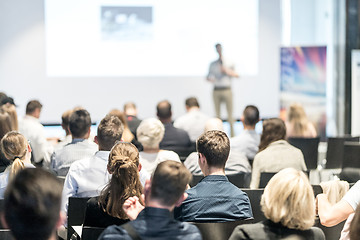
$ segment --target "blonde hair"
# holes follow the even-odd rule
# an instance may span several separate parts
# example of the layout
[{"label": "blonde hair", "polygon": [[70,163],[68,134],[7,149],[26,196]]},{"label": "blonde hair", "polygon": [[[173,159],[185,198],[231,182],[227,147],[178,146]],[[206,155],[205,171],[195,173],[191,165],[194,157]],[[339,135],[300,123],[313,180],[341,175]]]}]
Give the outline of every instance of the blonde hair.
[{"label": "blonde hair", "polygon": [[118,117],[122,123],[124,127],[124,129],[122,135],[122,139],[126,142],[131,142],[134,138],[134,136],[130,130],[128,126],[127,120],[126,119],[126,115],[124,113],[117,109],[114,109],[109,112],[109,115],[112,115]]},{"label": "blonde hair", "polygon": [[308,125],[308,121],[307,117],[303,108],[300,104],[295,103],[291,105],[289,109],[288,119],[289,123],[293,125],[293,135],[296,136],[303,136],[306,131],[307,131]]},{"label": "blonde hair", "polygon": [[320,183],[321,189],[322,187],[323,192],[327,197],[327,198],[332,206],[333,205],[340,201],[349,189],[349,183],[345,181],[335,180],[330,180],[332,181],[328,181]]},{"label": "blonde hair", "polygon": [[261,206],[264,213],[265,217],[276,223],[280,223],[284,226],[288,228],[302,230],[307,230],[313,226],[315,218],[315,211],[313,190],[306,175],[302,172],[291,168],[286,168],[277,173],[274,177],[271,178],[265,189],[261,199]]},{"label": "blonde hair", "polygon": [[99,198],[99,203],[103,210],[110,215],[122,219],[128,219],[127,215],[123,212],[122,206],[126,199],[133,196],[137,196],[139,199],[143,191],[143,188],[140,182],[138,169],[139,163],[139,154],[137,148],[133,144],[125,142],[120,142],[115,144],[110,153],[107,166],[108,170],[112,175],[111,179],[104,189],[102,191]]},{"label": "blonde hair", "polygon": [[28,143],[25,137],[21,134],[15,131],[11,131],[6,134],[1,140],[0,144],[1,146],[1,150],[5,157],[7,159],[12,163],[8,168],[10,169],[9,176],[10,180],[11,179],[21,170],[25,168],[23,161],[25,158],[27,153],[28,147]]},{"label": "blonde hair", "polygon": [[158,148],[160,143],[162,140],[164,135],[165,129],[161,121],[155,118],[149,118],[144,120],[140,123],[140,124],[137,130],[137,138],[140,143],[145,147],[152,148]]},{"label": "blonde hair", "polygon": [[210,119],[206,121],[204,131],[205,132],[212,130],[215,130],[224,131],[223,124],[222,120],[218,118],[210,118]]},{"label": "blonde hair", "polygon": [[14,105],[10,104],[6,104],[1,107],[5,110],[3,111],[5,111],[9,114],[12,126],[12,129],[16,131],[20,130],[18,128],[18,119],[17,115],[16,108]]}]

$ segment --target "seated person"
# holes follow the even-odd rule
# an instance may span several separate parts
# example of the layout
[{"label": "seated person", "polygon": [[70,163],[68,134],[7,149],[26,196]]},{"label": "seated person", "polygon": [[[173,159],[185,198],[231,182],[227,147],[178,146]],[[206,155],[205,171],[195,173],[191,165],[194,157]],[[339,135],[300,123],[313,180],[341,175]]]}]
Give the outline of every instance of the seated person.
[{"label": "seated person", "polygon": [[179,239],[198,240],[202,239],[201,235],[197,227],[191,224],[177,221],[172,218],[170,212],[184,200],[188,196],[184,192],[191,179],[191,175],[185,167],[181,163],[169,160],[159,163],[151,179],[147,181],[144,190],[145,200],[145,208],[141,205],[138,197],[131,197],[125,202],[123,207],[124,211],[132,221],[121,226],[110,226],[100,235],[99,240],[138,239],[155,239],[159,240],[174,239]]},{"label": "seated person", "polygon": [[355,213],[355,214],[350,226],[350,239],[360,239],[360,207],[357,207]]},{"label": "seated person", "polygon": [[253,218],[250,202],[247,194],[242,191],[234,185],[230,183],[225,175],[225,167],[230,151],[230,145],[229,140],[224,132],[216,130],[206,132],[199,137],[197,141],[198,161],[201,169],[205,177],[194,187],[186,191],[188,198],[178,207],[174,211],[174,216],[177,220],[189,222],[222,222]]},{"label": "seated person", "polygon": [[120,225],[128,221],[128,216],[123,212],[122,205],[129,196],[137,196],[139,199],[143,191],[143,188],[140,182],[139,175],[140,166],[139,163],[139,154],[137,149],[133,144],[125,142],[118,142],[112,149],[110,153],[107,168],[110,174],[112,174],[110,182],[106,186],[101,192],[100,196],[91,198],[88,202],[85,215],[84,226],[102,227],[104,228],[113,224]]},{"label": "seated person", "polygon": [[172,160],[180,162],[180,159],[177,153],[167,150],[160,150],[159,144],[163,138],[164,134],[164,127],[162,123],[158,120],[154,118],[150,118],[142,121],[139,126],[137,130],[137,140],[141,143],[143,147],[143,151],[140,152],[140,162],[143,168],[147,170],[150,174],[154,171],[158,163],[167,160]]},{"label": "seated person", "polygon": [[314,194],[311,186],[306,175],[303,172],[290,168],[282,170],[273,177],[271,179],[267,185],[261,198],[261,207],[264,214],[268,220],[254,224],[245,224],[236,227],[229,239],[231,240],[250,239],[287,239],[291,237],[295,239],[318,240],[325,240],[325,236],[321,229],[313,227],[315,219]]},{"label": "seated person", "polygon": [[288,119],[286,123],[287,134],[287,138],[292,137],[296,137],[313,138],[317,136],[317,134],[316,130],[314,126],[308,119],[303,108],[300,104],[292,104],[289,109],[288,118]]},{"label": "seated person", "polygon": [[21,134],[15,131],[9,132],[2,138],[0,143],[1,151],[4,155],[4,156],[11,164],[6,168],[4,172],[0,173],[0,199],[4,198],[4,192],[10,180],[13,179],[18,172],[26,168],[36,168],[31,163],[31,148],[26,138]]},{"label": "seated person", "polygon": [[15,240],[22,240],[26,239],[31,240],[52,240],[57,239],[56,233],[56,229],[61,226],[63,221],[65,220],[65,216],[60,212],[61,196],[61,184],[54,175],[40,168],[28,168],[20,172],[15,176],[14,180],[10,182],[5,194],[4,205],[3,225],[9,227]]},{"label": "seated person", "polygon": [[86,109],[80,109],[73,112],[70,117],[69,126],[70,131],[72,135],[72,142],[66,145],[62,148],[57,150],[52,154],[51,159],[51,169],[59,176],[66,176],[69,170],[71,164],[78,160],[85,158],[90,158],[97,151],[98,147],[93,141],[89,140],[91,125],[91,120],[90,115]]},{"label": "seated person", "polygon": [[263,130],[259,147],[259,152],[255,156],[253,164],[251,181],[250,188],[255,189],[259,187],[260,178],[261,172],[277,172],[285,168],[293,168],[297,170],[306,171],[307,169],[302,152],[298,149],[291,145],[285,140],[286,132],[286,128],[284,123],[281,119],[277,118],[273,118],[263,121]]},{"label": "seated person", "polygon": [[[225,174],[228,175],[236,174],[241,172],[245,172],[250,173],[251,171],[251,167],[249,162],[244,153],[240,151],[233,150],[230,142],[230,151],[228,159],[225,166]],[[194,175],[203,175],[203,174],[198,163],[198,152],[193,152],[185,159],[184,164],[190,172]],[[212,130],[217,130],[224,131],[223,124],[221,120],[217,118],[211,118],[206,122],[204,132]]]}]

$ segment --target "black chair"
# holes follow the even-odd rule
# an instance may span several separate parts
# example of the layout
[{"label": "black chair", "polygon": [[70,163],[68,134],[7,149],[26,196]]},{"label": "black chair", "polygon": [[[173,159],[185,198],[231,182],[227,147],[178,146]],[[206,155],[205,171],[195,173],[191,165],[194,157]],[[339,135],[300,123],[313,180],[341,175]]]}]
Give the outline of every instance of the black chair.
[{"label": "black chair", "polygon": [[360,180],[360,169],[358,168],[343,168],[339,175],[339,178],[342,180],[346,181],[350,183],[350,187],[359,180]]},{"label": "black chair", "polygon": [[81,239],[86,240],[97,240],[98,238],[104,230],[106,228],[102,228],[94,227],[84,226],[82,229],[82,234]]},{"label": "black chair", "polygon": [[13,240],[13,238],[10,230],[8,229],[0,229],[0,239],[3,240]]},{"label": "black chair", "polygon": [[337,240],[340,238],[341,232],[345,223],[345,221],[342,222],[332,227],[326,227],[322,225],[321,224],[319,220],[320,219],[317,219],[314,226],[319,227],[323,231],[325,235],[325,239],[328,240]]},{"label": "black chair", "polygon": [[277,172],[261,172],[259,186],[259,188],[265,188],[267,184],[270,180]]},{"label": "black chair", "polygon": [[251,179],[251,173],[240,172],[240,173],[228,175],[226,175],[229,181],[233,184],[239,188],[249,188]]},{"label": "black chair", "polygon": [[241,220],[237,221],[228,222],[212,223],[191,223],[198,227],[198,229],[199,229],[203,239],[206,240],[222,240],[229,239],[229,238],[233,231],[235,227],[239,225],[244,224],[250,223],[250,221],[248,220]]},{"label": "black chair", "polygon": [[325,168],[328,169],[333,169],[342,168],[342,164],[344,155],[344,143],[347,142],[359,142],[360,138],[360,137],[329,137],[327,141],[326,163]]},{"label": "black chair", "polygon": [[[0,199],[0,216],[2,214],[4,207],[4,199]],[[6,228],[2,225],[2,221],[0,221],[0,229],[4,229]],[[2,239],[1,237],[0,239]]]},{"label": "black chair", "polygon": [[71,197],[69,198],[68,207],[68,238],[69,240],[74,232],[75,232],[72,226],[79,226],[83,224],[87,202],[89,199],[89,197],[81,198]]},{"label": "black chair", "polygon": [[191,186],[189,187],[195,187],[193,186],[197,185],[197,183],[201,181],[204,177],[203,175],[192,175],[192,179],[189,185]]},{"label": "black chair", "polygon": [[261,212],[260,200],[261,202],[261,197],[264,191],[264,189],[240,189],[249,195],[248,196],[251,204],[253,216],[254,219],[252,220],[248,220],[249,222],[254,223],[261,221],[266,220],[266,219],[262,211]]},{"label": "black chair", "polygon": [[318,146],[320,141],[320,137],[315,137],[317,138],[288,138],[288,142],[292,145],[301,150],[304,156],[304,158],[306,165],[309,170],[317,169],[318,161]]},{"label": "black chair", "polygon": [[344,154],[342,168],[360,168],[360,143],[356,142],[344,142]]},{"label": "black chair", "polygon": [[314,194],[314,198],[315,197],[319,194],[323,193],[323,190],[321,186],[319,185],[312,185],[313,190]]}]

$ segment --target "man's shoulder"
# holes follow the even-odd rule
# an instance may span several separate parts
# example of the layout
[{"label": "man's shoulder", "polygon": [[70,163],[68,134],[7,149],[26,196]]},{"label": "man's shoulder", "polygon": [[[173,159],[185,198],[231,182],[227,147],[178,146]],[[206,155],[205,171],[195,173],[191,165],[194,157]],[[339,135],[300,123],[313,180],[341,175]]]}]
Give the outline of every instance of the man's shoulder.
[{"label": "man's shoulder", "polygon": [[121,226],[113,225],[108,227],[102,232],[102,233],[98,239],[103,240],[114,240],[127,239],[131,240],[130,236],[127,233]]}]

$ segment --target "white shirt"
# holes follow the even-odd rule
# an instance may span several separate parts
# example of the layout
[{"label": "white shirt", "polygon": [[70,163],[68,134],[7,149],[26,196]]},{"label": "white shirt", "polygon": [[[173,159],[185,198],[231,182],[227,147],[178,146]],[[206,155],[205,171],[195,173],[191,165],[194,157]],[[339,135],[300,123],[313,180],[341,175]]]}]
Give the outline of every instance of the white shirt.
[{"label": "white shirt", "polygon": [[50,157],[54,150],[52,145],[47,142],[45,135],[45,130],[43,125],[39,121],[39,119],[29,115],[26,115],[19,123],[19,132],[25,136],[30,142],[35,163],[36,162],[40,162],[43,158],[45,166],[50,163]]},{"label": "white shirt", "polygon": [[209,118],[206,114],[202,113],[199,109],[195,108],[193,109],[192,109],[188,112],[185,115],[181,116],[175,120],[174,125],[177,128],[183,129],[184,130],[188,133],[191,140],[191,141],[195,142],[200,135],[204,132],[205,126],[206,123]]},{"label": "white shirt", "polygon": [[230,139],[230,142],[231,150],[241,152],[245,154],[247,158],[253,160],[258,151],[258,147],[260,143],[260,135],[254,130],[244,130],[241,134],[237,136]]},{"label": "white shirt", "polygon": [[141,152],[139,153],[140,157],[140,162],[145,170],[151,174],[153,173],[159,163],[160,163],[167,160],[171,160],[179,162],[181,162],[179,157],[178,154],[172,151],[165,150],[161,150],[157,153],[149,153]]},{"label": "white shirt", "polygon": [[[110,152],[108,151],[97,151],[94,156],[76,161],[71,165],[68,173],[65,179],[62,195],[62,210],[67,214],[68,204],[68,197],[90,197],[99,196],[101,191],[109,181],[111,177],[107,170],[108,157]],[[150,178],[150,174],[145,171],[147,170],[140,170],[140,180],[143,186],[144,186],[146,180]]]},{"label": "white shirt", "polygon": [[[218,88],[230,88],[231,86],[231,81],[232,77],[228,75],[221,71],[221,64],[219,60],[219,59],[210,64],[208,76],[207,77],[214,80],[214,85],[215,89]],[[223,58],[222,63],[223,66],[230,69],[235,70],[235,67],[233,63]]]}]

